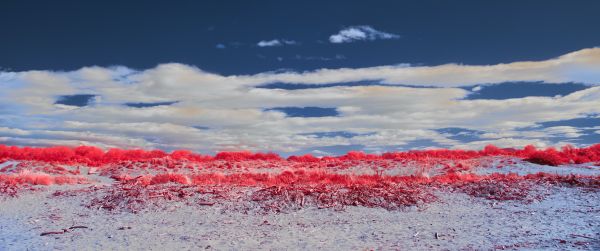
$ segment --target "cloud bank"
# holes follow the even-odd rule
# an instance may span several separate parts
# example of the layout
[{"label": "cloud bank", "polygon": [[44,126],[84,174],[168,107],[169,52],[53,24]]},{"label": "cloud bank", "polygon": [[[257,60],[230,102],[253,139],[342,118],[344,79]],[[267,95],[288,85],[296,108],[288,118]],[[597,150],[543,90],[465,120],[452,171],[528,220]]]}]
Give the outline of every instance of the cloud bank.
[{"label": "cloud bank", "polygon": [[[599,116],[600,105],[600,48],[590,48],[547,60],[493,65],[467,65],[453,64],[430,66],[395,65],[353,69],[325,69],[307,72],[268,72],[251,75],[222,75],[206,72],[192,66],[180,64],[162,64],[147,70],[134,70],[123,66],[109,67],[85,67],[75,71],[62,72],[46,71],[0,72],[0,143],[20,145],[73,145],[86,144],[104,147],[136,147],[165,149],[186,148],[209,153],[224,150],[278,151],[285,154],[306,151],[317,151],[319,147],[360,146],[371,151],[388,151],[411,146],[411,142],[427,140],[438,146],[462,148],[478,148],[491,143],[501,146],[517,147],[533,143],[539,146],[558,145],[568,143],[578,144],[577,140],[599,130],[572,126],[539,127],[542,122]],[[487,85],[512,81],[535,81],[548,84],[574,82],[586,84],[590,87],[563,96],[549,97],[528,97],[496,100],[478,99],[470,100],[464,98]],[[317,87],[321,84],[378,80],[382,83],[405,86],[358,85],[297,89],[274,89],[256,88],[266,84],[287,83]],[[443,128],[458,128],[481,132],[472,140],[464,141],[448,133],[439,132]],[[56,101],[62,98],[91,95],[84,105]],[[296,111],[315,110],[328,112],[322,116],[294,116],[289,110]]]}]

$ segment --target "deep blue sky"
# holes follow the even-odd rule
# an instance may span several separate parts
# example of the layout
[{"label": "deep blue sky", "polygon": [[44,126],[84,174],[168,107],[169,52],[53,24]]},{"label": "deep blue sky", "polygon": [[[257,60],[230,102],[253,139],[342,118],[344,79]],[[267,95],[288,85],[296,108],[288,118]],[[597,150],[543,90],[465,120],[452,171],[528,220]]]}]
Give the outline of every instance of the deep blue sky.
[{"label": "deep blue sky", "polygon": [[[60,1],[46,1],[9,0],[1,2],[0,15],[0,27],[3,31],[0,47],[0,68],[14,71],[33,70],[71,70],[93,65],[105,66],[122,65],[138,69],[151,68],[160,63],[175,62],[194,65],[204,70],[224,74],[248,74],[281,69],[308,70],[321,68],[360,67],[406,63],[418,65],[435,65],[452,62],[468,64],[490,64],[526,60],[540,60],[554,57],[573,51],[600,45],[600,1],[445,1],[315,1]],[[341,29],[353,25],[370,25],[378,30],[400,35],[401,39],[341,44],[329,44],[327,38]],[[296,40],[300,45],[262,48],[256,46],[257,41],[275,39]],[[217,44],[224,44],[226,49],[216,49]]]}]

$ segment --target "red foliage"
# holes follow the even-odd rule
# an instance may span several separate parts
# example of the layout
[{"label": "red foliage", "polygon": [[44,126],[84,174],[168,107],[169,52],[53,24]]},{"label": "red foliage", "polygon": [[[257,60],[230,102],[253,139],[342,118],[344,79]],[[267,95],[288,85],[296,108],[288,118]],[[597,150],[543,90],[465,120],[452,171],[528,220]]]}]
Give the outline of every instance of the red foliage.
[{"label": "red foliage", "polygon": [[[475,175],[471,174],[463,175],[455,173],[428,178],[411,176],[384,176],[331,174],[313,171],[295,170],[277,174],[237,173],[227,175],[212,173],[201,175],[195,175],[191,178],[192,184],[187,184],[188,176],[165,174],[125,179],[113,186],[100,188],[94,187],[88,188],[94,197],[88,206],[110,210],[125,209],[136,212],[148,206],[167,206],[156,202],[184,200],[191,204],[195,200],[198,205],[209,206],[224,200],[234,200],[245,203],[234,203],[241,207],[252,206],[247,203],[256,203],[261,208],[268,211],[281,211],[300,208],[311,205],[321,208],[343,209],[347,206],[380,207],[390,210],[400,209],[407,206],[415,206],[436,201],[435,190],[458,191],[474,197],[492,200],[511,200],[529,202],[535,199],[541,199],[546,194],[538,192],[539,185],[552,185],[600,189],[600,176],[564,176],[543,173],[521,176],[514,174]],[[245,186],[259,187],[259,189],[241,189]]]},{"label": "red foliage", "polygon": [[[120,163],[125,161],[138,162],[165,159],[180,161],[184,160],[193,162],[224,161],[230,162],[253,161],[266,161],[271,162],[286,161],[275,153],[224,152],[217,153],[214,157],[196,154],[185,150],[176,150],[169,154],[159,150],[146,151],[138,149],[128,150],[113,148],[105,152],[99,148],[87,146],[72,148],[59,146],[43,148],[19,147],[0,145],[0,160],[26,160],[68,164],[78,164],[92,166],[97,166]],[[547,165],[560,165],[574,163],[600,162],[600,143],[586,148],[576,148],[569,146],[564,147],[559,151],[553,148],[539,150],[532,146],[528,146],[523,149],[503,149],[490,145],[486,146],[482,151],[458,150],[450,150],[444,149],[386,153],[379,155],[360,152],[349,152],[343,156],[318,158],[309,154],[301,156],[290,156],[287,161],[303,163],[317,163],[321,165],[343,165],[349,161],[381,161],[385,160],[396,161],[415,161],[423,163],[427,163],[437,159],[454,161],[480,158],[488,156],[501,156],[521,158],[529,162]]]},{"label": "red foliage", "polygon": [[[7,163],[0,170],[0,195],[14,195],[19,188],[28,187],[38,189],[37,185],[81,184],[96,181],[94,174],[117,181],[109,186],[91,186],[86,189],[96,197],[89,206],[110,209],[128,208],[134,211],[157,200],[189,200],[199,198],[198,205],[213,205],[215,200],[226,197],[228,191],[234,191],[233,199],[253,201],[265,209],[277,211],[311,204],[321,208],[328,207],[339,209],[349,206],[382,207],[390,210],[435,201],[435,190],[462,192],[474,197],[492,200],[507,200],[530,201],[544,195],[537,192],[537,188],[545,186],[564,186],[600,189],[600,176],[584,176],[548,174],[542,173],[529,175],[503,174],[477,175],[470,173],[475,167],[489,168],[485,163],[492,163],[511,166],[520,159],[534,163],[553,166],[574,163],[600,163],[600,144],[580,149],[568,145],[559,150],[553,148],[543,149],[528,146],[523,149],[503,149],[493,146],[486,146],[482,151],[448,150],[444,149],[386,153],[380,155],[361,152],[350,152],[338,157],[328,156],[318,158],[309,154],[285,159],[274,153],[222,152],[213,156],[201,155],[185,150],[178,150],[168,153],[158,150],[154,151],[114,149],[104,151],[100,148],[85,146],[75,147],[22,148],[0,145],[0,163],[16,159],[16,163]],[[89,182],[79,174],[92,175]]]},{"label": "red foliage", "polygon": [[291,156],[287,158],[288,161],[303,162],[318,162],[320,159],[310,154],[305,154],[307,155],[297,156]]},{"label": "red foliage", "polygon": [[160,174],[156,175],[150,180],[150,184],[152,185],[157,184],[162,184],[172,182],[182,184],[188,184],[191,182],[190,181],[187,176],[186,176],[182,174],[166,173],[168,174]]},{"label": "red foliage", "polygon": [[568,163],[569,159],[568,159],[562,154],[552,148],[542,151],[538,151],[534,152],[526,159],[525,160],[529,162],[544,165],[557,166],[559,165]]},{"label": "red foliage", "polygon": [[251,160],[281,160],[280,156],[274,153],[254,153],[246,151],[241,151],[243,152],[220,152],[215,155],[215,159],[218,160],[236,161]]},{"label": "red foliage", "polygon": [[51,185],[55,184],[59,185],[68,184],[80,184],[87,183],[87,179],[83,177],[73,176],[52,176],[47,174],[39,173],[23,173],[19,174],[10,175],[0,174],[0,183],[10,184],[15,185],[25,184],[38,185]]},{"label": "red foliage", "polygon": [[493,145],[488,145],[480,152],[486,155],[496,156],[502,154],[503,152],[502,150],[497,147]]},{"label": "red foliage", "polygon": [[507,187],[520,182],[533,182],[542,184],[566,185],[580,187],[600,188],[600,176],[583,176],[573,175],[563,176],[555,174],[540,173],[521,176],[514,174],[498,174],[484,175],[449,173],[430,178],[415,176],[391,176],[369,175],[339,174],[320,171],[299,170],[285,171],[276,174],[260,173],[235,173],[229,174],[211,173],[191,175],[177,174],[172,173],[142,176],[134,179],[121,177],[119,180],[126,182],[134,180],[137,184],[148,185],[162,184],[171,182],[182,184],[191,184],[200,186],[211,185],[250,186],[267,187],[274,186],[283,187],[288,186],[309,185],[358,186],[374,186],[382,184],[402,184],[407,183],[416,184],[461,186],[473,183],[490,183],[505,184],[501,186]]}]

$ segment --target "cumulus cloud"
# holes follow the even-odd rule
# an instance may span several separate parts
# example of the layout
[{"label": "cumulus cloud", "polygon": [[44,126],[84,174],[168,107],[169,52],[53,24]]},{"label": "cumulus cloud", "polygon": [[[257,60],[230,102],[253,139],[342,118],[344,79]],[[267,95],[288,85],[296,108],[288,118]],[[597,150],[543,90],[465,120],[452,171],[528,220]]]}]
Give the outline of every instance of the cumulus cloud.
[{"label": "cumulus cloud", "polygon": [[262,47],[270,47],[286,45],[292,45],[297,44],[297,42],[293,40],[279,39],[274,39],[272,40],[263,40],[258,42],[257,45],[257,46]]},{"label": "cumulus cloud", "polygon": [[[520,146],[532,143],[542,146],[565,143],[583,135],[582,128],[568,126],[536,127],[542,122],[572,119],[600,113],[600,60],[600,48],[580,50],[550,60],[481,66],[458,65],[424,66],[387,66],[352,69],[326,69],[309,72],[262,73],[251,75],[223,75],[206,72],[192,66],[180,64],[163,64],[153,68],[139,71],[123,67],[88,67],[66,72],[38,71],[0,72],[0,143],[27,145],[67,145],[90,144],[106,147],[132,147],[172,149],[185,148],[206,152],[233,150],[295,152],[316,147],[361,145],[371,149],[388,149],[392,146],[408,146],[416,140],[428,140],[444,146],[459,148],[479,148],[491,143],[501,146]],[[472,92],[462,87],[507,81],[543,81],[547,83],[580,82],[588,84],[589,88],[558,97],[529,97],[501,100],[464,100]],[[381,79],[383,83],[434,86],[441,88],[426,88],[395,86],[334,86],[292,90],[256,88],[261,85],[277,82],[311,85],[318,84],[367,80]],[[334,107],[340,115],[324,117],[290,117],[276,107]],[[436,130],[450,127],[481,131],[478,141],[462,142]],[[95,95],[94,101],[80,107],[57,104],[56,99],[62,96],[80,94]],[[346,131],[355,137],[315,137],[315,133]],[[130,103],[165,104],[156,106],[129,107]]]},{"label": "cumulus cloud", "polygon": [[370,26],[364,25],[359,26],[352,26],[342,29],[338,33],[334,34],[329,37],[329,41],[332,43],[346,43],[358,41],[363,40],[375,40],[382,39],[380,40],[389,39],[397,39],[401,37],[399,35],[385,32],[376,30]]}]

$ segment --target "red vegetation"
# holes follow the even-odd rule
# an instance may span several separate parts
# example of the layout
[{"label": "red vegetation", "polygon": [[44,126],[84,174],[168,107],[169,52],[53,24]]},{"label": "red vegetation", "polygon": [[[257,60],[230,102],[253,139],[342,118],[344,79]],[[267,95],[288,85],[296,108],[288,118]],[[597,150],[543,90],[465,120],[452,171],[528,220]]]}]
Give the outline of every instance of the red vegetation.
[{"label": "red vegetation", "polygon": [[0,174],[0,195],[5,195],[13,197],[17,195],[20,190],[27,189],[34,190],[32,185],[42,185],[46,186],[51,185],[82,184],[86,184],[90,182],[84,177],[74,176],[66,176],[64,175],[54,176],[42,173],[21,173],[17,174]]},{"label": "red vegetation", "polygon": [[20,173],[22,174],[10,175],[0,174],[0,183],[8,184],[13,185],[25,184],[36,185],[50,185],[57,184],[55,185],[74,184],[84,184],[88,183],[86,178],[82,177],[74,176],[52,176],[47,174],[35,173]]},{"label": "red vegetation", "polygon": [[450,173],[433,177],[403,176],[359,175],[330,173],[319,171],[296,170],[294,171],[285,171],[276,174],[258,173],[238,173],[226,174],[213,173],[189,175],[171,173],[167,174],[147,175],[134,178],[124,178],[119,181],[145,186],[168,183],[189,184],[203,186],[222,185],[256,187],[273,187],[327,185],[348,187],[355,186],[374,186],[382,184],[401,184],[408,183],[412,184],[459,185],[470,183],[477,183],[502,182],[508,184],[522,182],[535,182],[540,184],[561,185],[580,187],[600,188],[600,176],[568,175],[562,175],[546,173],[529,174],[521,176],[513,173],[509,174],[501,174],[497,173],[488,175]]},{"label": "red vegetation", "polygon": [[180,174],[174,174],[170,173],[168,174],[159,174],[155,176],[150,180],[150,184],[162,184],[166,183],[173,182],[181,184],[189,184],[190,182],[186,175]]},{"label": "red vegetation", "polygon": [[232,205],[249,211],[253,202],[262,210],[279,212],[310,206],[340,210],[348,206],[378,207],[393,210],[409,206],[418,206],[438,200],[433,191],[455,191],[479,198],[502,201],[509,200],[529,202],[543,198],[548,193],[541,189],[550,185],[596,189],[600,189],[600,176],[564,176],[543,173],[520,176],[513,174],[474,175],[448,174],[430,178],[410,176],[406,177],[362,175],[333,175],[317,172],[299,170],[292,172],[286,172],[271,175],[265,174],[224,175],[210,174],[193,176],[191,184],[184,183],[187,177],[167,175],[145,176],[123,180],[116,185],[102,188],[91,187],[87,190],[95,196],[87,207],[111,210],[126,209],[132,212],[137,212],[149,206],[165,206],[161,201],[180,201],[201,206],[208,206],[227,201],[237,202]]},{"label": "red vegetation", "polygon": [[[105,181],[103,186],[93,186],[76,192],[90,192],[93,196],[89,206],[111,210],[126,208],[134,212],[162,200],[179,200],[204,206],[211,205],[224,200],[240,200],[251,203],[257,203],[263,210],[278,211],[311,205],[316,207],[342,209],[347,206],[379,207],[389,209],[396,209],[407,206],[416,206],[436,200],[435,190],[463,193],[474,197],[492,200],[515,200],[527,202],[542,198],[545,194],[537,192],[539,187],[560,186],[600,189],[600,176],[559,175],[542,173],[526,175],[507,174],[475,175],[475,171],[481,168],[512,166],[521,160],[537,164],[557,166],[567,164],[600,163],[600,144],[584,148],[564,147],[559,150],[553,148],[543,149],[528,146],[523,149],[503,149],[490,145],[479,151],[453,150],[431,150],[369,154],[362,152],[349,152],[342,156],[318,158],[312,155],[294,156],[284,159],[275,153],[222,152],[212,156],[196,154],[186,150],[177,150],[173,152],[113,149],[106,151],[90,146],[37,148],[0,146],[0,194],[14,196],[19,189],[41,185],[85,184]],[[67,193],[57,191],[56,196]]]},{"label": "red vegetation", "polygon": [[261,153],[241,152],[221,152],[213,157],[217,160],[237,161],[252,160],[265,160],[269,161],[276,160],[281,160],[280,156],[274,153]]},{"label": "red vegetation", "polygon": [[250,199],[255,202],[259,203],[262,208],[269,211],[280,211],[291,208],[300,208],[306,205],[313,205],[319,208],[326,208],[343,209],[347,206],[379,207],[390,210],[394,210],[409,206],[416,206],[435,201],[436,198],[429,189],[424,189],[420,184],[402,183],[398,184],[386,183],[367,185],[336,186],[321,185],[309,186],[273,186],[258,190],[251,195]]},{"label": "red vegetation", "polygon": [[[220,152],[213,157],[205,155],[196,154],[186,150],[176,150],[169,154],[159,150],[146,151],[142,150],[126,150],[113,148],[106,151],[92,146],[81,146],[73,148],[60,146],[43,148],[20,147],[0,145],[0,160],[27,160],[68,164],[81,164],[91,166],[97,166],[126,161],[138,162],[169,157],[174,160],[185,160],[194,162],[221,161],[233,162],[257,160],[268,161],[284,161],[280,156],[274,153],[226,152]],[[426,150],[402,152],[390,152],[379,155],[360,152],[349,152],[344,156],[318,158],[309,154],[301,156],[290,156],[287,161],[307,163],[341,161],[366,161],[383,160],[406,161],[421,161],[430,159],[464,160],[492,156],[507,156],[521,158],[533,163],[548,165],[576,164],[600,161],[600,143],[586,148],[575,148],[571,146],[563,147],[560,151],[553,148],[539,150],[532,146],[528,146],[523,149],[517,149],[507,148],[503,149],[490,145],[480,151],[466,150]]]}]

